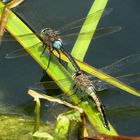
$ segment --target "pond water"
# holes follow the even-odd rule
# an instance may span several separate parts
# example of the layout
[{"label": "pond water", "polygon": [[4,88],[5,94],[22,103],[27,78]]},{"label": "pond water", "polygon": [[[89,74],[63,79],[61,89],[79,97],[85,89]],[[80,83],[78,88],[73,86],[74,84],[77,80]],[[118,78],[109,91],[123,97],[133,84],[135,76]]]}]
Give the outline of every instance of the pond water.
[{"label": "pond water", "polygon": [[[116,1],[109,1],[107,7],[113,7],[113,12],[109,15],[102,19],[99,26],[121,26],[122,30],[119,32],[109,36],[96,40],[92,41],[90,47],[84,60],[87,63],[98,68],[110,64],[115,61],[119,59],[128,55],[133,54],[140,53],[139,41],[140,27],[140,0],[130,0],[124,1],[118,0]],[[0,89],[0,109],[1,113],[6,111],[11,108],[20,106],[20,110],[24,109],[24,105],[33,102],[32,98],[27,95],[27,91],[29,86],[33,85],[34,83],[39,82],[43,75],[43,72],[41,68],[30,56],[17,59],[7,60],[4,57],[6,53],[19,48],[21,46],[16,42],[3,42],[0,48]],[[23,18],[36,32],[40,32],[41,29],[49,26],[52,27],[59,26],[63,24],[67,23],[75,19],[82,17],[87,14],[91,5],[92,5],[93,1],[89,0],[73,0],[69,1],[61,0],[50,0],[34,1],[32,4],[32,0],[28,0],[15,9],[15,12]],[[118,90],[108,90],[100,93],[99,94],[100,97],[107,109],[107,115],[109,120],[118,132],[122,135],[140,135],[140,126],[139,128],[140,120],[140,102],[139,98],[128,94],[126,92]],[[135,73],[140,71],[140,61],[122,72],[118,73],[121,75],[131,73]],[[136,89],[140,90],[139,83],[133,84]],[[72,46],[67,44],[66,49],[70,51]],[[34,110],[32,108],[31,113],[32,114]],[[24,110],[24,112],[29,113],[28,111]]]}]

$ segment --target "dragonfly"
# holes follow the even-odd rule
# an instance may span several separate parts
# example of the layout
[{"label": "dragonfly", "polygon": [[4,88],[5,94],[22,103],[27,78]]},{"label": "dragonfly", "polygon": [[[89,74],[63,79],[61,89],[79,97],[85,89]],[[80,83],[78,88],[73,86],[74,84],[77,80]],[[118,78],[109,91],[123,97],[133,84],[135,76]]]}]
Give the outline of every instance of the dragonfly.
[{"label": "dragonfly", "polygon": [[[104,108],[99,98],[96,94],[96,91],[100,91],[110,88],[108,87],[112,87],[110,85],[98,79],[96,79],[90,75],[89,76],[80,71],[80,73],[75,73],[74,78],[74,82],[72,87],[74,87],[79,90],[80,90],[80,94],[82,92],[87,92],[89,96],[91,96],[95,103],[97,107],[97,108],[101,115],[103,120],[104,126],[109,129],[108,124],[105,113]],[[111,64],[100,69],[101,70],[107,73],[107,74],[116,73],[123,70],[128,68],[133,64],[139,61],[140,61],[140,54],[133,54],[126,57],[122,58]],[[140,80],[140,73],[135,73],[133,74],[129,74],[117,77],[118,79],[123,81],[128,84],[131,84]],[[54,81],[45,81],[35,84],[36,85],[41,86],[46,89],[57,89],[58,87]],[[63,83],[65,83],[69,81],[69,79],[64,79],[60,81]],[[63,94],[62,93],[61,98],[64,99],[68,100],[66,96]],[[34,87],[36,88],[32,88],[36,90],[43,89],[38,87],[39,88]],[[84,93],[83,95],[85,95]]]},{"label": "dragonfly", "polygon": [[[32,46],[27,49],[29,49],[33,47],[39,46],[39,45],[43,47],[44,49],[41,55],[45,52],[45,51],[47,47],[50,51],[50,53],[53,53],[53,50],[55,50],[58,52],[59,56],[59,61],[61,61],[61,56],[59,51],[61,51],[68,57],[71,62],[75,67],[76,68],[78,68],[79,67],[74,65],[76,65],[72,60],[70,55],[67,50],[63,47],[69,43],[72,43],[77,36],[85,36],[84,40],[85,39],[88,39],[92,32],[83,32],[79,34],[80,33],[76,31],[81,27],[85,19],[91,19],[94,17],[96,17],[103,12],[103,15],[101,16],[105,16],[109,14],[112,10],[112,8],[109,8],[104,10],[100,10],[92,14],[91,14],[87,16],[89,17],[76,20],[73,21],[63,26],[62,26],[56,30],[52,30],[54,29],[48,27],[42,30],[40,34],[36,33],[31,34],[19,35],[17,36],[21,38],[26,36],[29,37],[29,40],[35,35],[39,37],[41,41],[39,43]],[[104,27],[98,28],[95,32],[94,38],[92,39],[96,39],[113,33],[117,32],[121,30],[121,27],[119,26],[114,26],[110,27]],[[15,50],[12,52],[7,53],[5,57],[7,59],[11,59],[28,55],[24,49],[17,49],[19,50]],[[8,35],[3,38],[3,41],[13,41],[13,39],[11,39]],[[66,33],[69,32],[68,34]],[[95,19],[96,21],[96,18]]]},{"label": "dragonfly", "polygon": [[95,86],[94,85],[87,75],[82,72],[83,71],[79,71],[75,73],[73,77],[74,77],[75,84],[74,87],[76,87],[76,91],[77,89],[81,91],[81,92],[85,92],[88,93],[89,96],[92,97],[92,98],[96,105],[98,111],[99,111],[103,121],[104,126],[109,130],[109,127],[107,119],[105,113],[105,111],[100,99],[99,98],[96,94]]},{"label": "dragonfly", "polygon": [[110,129],[108,123],[108,121],[106,117],[104,108],[101,102],[101,101],[97,95],[96,92],[95,84],[91,81],[87,75],[82,72],[84,71],[78,70],[78,72],[77,70],[73,76],[74,81],[75,83],[74,87],[82,92],[86,92],[93,100],[94,101],[98,111],[99,111],[104,125],[108,130]]}]

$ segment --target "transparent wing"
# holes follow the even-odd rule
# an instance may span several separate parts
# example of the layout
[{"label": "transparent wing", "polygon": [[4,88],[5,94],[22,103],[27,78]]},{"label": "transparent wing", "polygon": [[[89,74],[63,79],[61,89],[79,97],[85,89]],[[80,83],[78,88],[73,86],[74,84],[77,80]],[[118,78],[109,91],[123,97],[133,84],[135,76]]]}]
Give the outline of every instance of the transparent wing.
[{"label": "transparent wing", "polygon": [[107,35],[109,35],[119,31],[122,29],[120,26],[111,26],[113,27],[109,26],[111,27],[104,27],[98,28],[95,32],[93,40],[94,39],[95,39],[106,36]]},{"label": "transparent wing", "polygon": [[[101,68],[101,71],[102,69],[105,73],[109,72],[107,73],[113,73],[118,72],[126,68],[127,68],[133,64],[139,61],[140,59],[140,54],[132,54],[134,55],[130,55],[121,59],[120,59],[112,64],[108,66]],[[128,74],[130,75],[119,76],[118,78],[123,81],[129,84],[133,84],[131,83],[138,81],[140,77],[139,78],[139,74]],[[95,80],[93,76],[90,77],[90,78],[93,82],[94,83],[97,90],[102,89],[100,90],[104,89],[107,89],[107,86],[108,84],[100,80]],[[46,82],[46,81],[44,82],[36,83],[36,85],[41,86],[46,89],[56,89],[58,88],[56,84],[52,81]],[[59,81],[63,82],[62,83],[62,84],[66,82],[69,82],[70,79],[63,79]],[[74,82],[73,85],[74,87]]]},{"label": "transparent wing", "polygon": [[[13,51],[6,54],[5,57],[7,59],[13,59],[26,56],[29,55],[24,48],[20,48],[22,49],[18,49]],[[39,46],[43,46],[42,43],[43,42],[40,42],[32,46],[27,49],[28,50],[34,47]]]},{"label": "transparent wing", "polygon": [[122,69],[126,69],[135,63],[139,61],[140,61],[140,54],[134,54],[130,55],[118,60],[115,62],[107,66],[101,68],[102,71],[108,74],[114,73],[124,70]]},{"label": "transparent wing", "polygon": [[[133,73],[135,74],[130,74],[117,77],[120,80],[128,84],[129,85],[138,81],[140,81],[140,73]],[[93,80],[93,84],[94,84],[97,91],[101,91],[107,89],[112,88],[114,87],[100,80]],[[41,82],[37,84],[42,86],[42,89],[33,88],[31,89],[38,90],[44,90],[44,88],[49,89],[53,88],[54,90],[55,86],[57,89],[58,87],[53,81],[50,81],[46,82]],[[75,94],[69,95],[67,95],[63,93],[60,94],[56,96],[53,96],[53,97],[63,101],[65,101],[69,103],[71,103],[70,96],[71,96],[75,95]],[[58,107],[58,106],[63,108],[64,105],[61,105],[56,102],[48,102],[48,100],[45,104],[45,105],[51,113],[51,111],[55,106],[55,108]],[[79,97],[82,99],[84,97],[89,95],[87,95],[81,93],[79,94],[76,92],[76,95]],[[68,81],[65,79],[60,81],[63,82],[64,82],[64,83]],[[73,89],[72,87],[69,91],[73,90]],[[60,109],[63,111],[65,110]]]},{"label": "transparent wing", "polygon": [[[103,27],[96,30],[95,35],[93,39],[95,39],[111,34],[121,30],[121,27],[117,26],[115,27]],[[92,32],[91,32],[88,32],[84,33],[80,33],[82,34],[77,33],[73,33],[63,36],[59,36],[65,41],[63,42],[69,43],[67,42],[72,42],[74,38],[77,38],[75,37],[79,34],[80,36],[84,36],[84,39],[88,39],[91,33],[92,35]],[[28,54],[23,48],[21,49],[15,50],[12,52],[6,54],[5,58],[8,59],[12,59],[20,57],[27,56]],[[39,36],[38,34],[26,34],[24,35],[18,35],[18,37],[26,39],[25,38],[27,39],[25,40],[29,40],[36,35],[36,36],[40,37]],[[3,41],[17,41],[9,35],[5,35],[3,39]],[[38,45],[39,43],[34,45],[30,47],[29,48],[29,49]],[[40,45],[42,44],[40,41]],[[15,38],[17,37],[16,35]]]},{"label": "transparent wing", "polygon": [[[128,84],[131,84],[135,82],[140,81],[140,73],[133,73],[135,74],[130,74],[117,77],[118,79],[123,81],[124,82]],[[45,105],[48,109],[49,112],[52,113],[52,110],[57,108],[58,106],[59,108],[60,109],[61,107],[61,110],[58,110],[62,112],[67,111],[64,109],[68,109],[63,107],[65,106],[63,105],[58,104],[60,103],[55,102],[51,102],[47,101],[45,104]],[[95,86],[97,91],[100,91],[110,88],[114,87],[110,85],[109,85],[106,83],[100,80],[94,80],[93,82]],[[74,95],[67,95],[63,93],[60,94],[56,96],[54,96],[52,97],[60,100],[65,101],[69,103],[71,103],[70,99],[69,97]],[[40,85],[44,84],[48,85],[44,87],[46,88],[49,89],[56,87],[57,87],[55,83],[52,81],[47,81],[49,82],[43,82],[38,84]],[[85,97],[85,93],[84,95],[80,95],[80,97]],[[62,80],[60,81],[66,82],[66,79]],[[39,89],[34,89],[37,90]],[[71,88],[70,90],[72,90]]]},{"label": "transparent wing", "polygon": [[[119,26],[113,26],[115,27],[111,26],[113,27],[104,27],[98,28],[95,32],[93,39],[97,39],[108,35],[112,34],[121,30],[121,27]],[[82,32],[84,33],[74,32],[76,33],[72,33],[65,35],[60,35],[60,36],[64,42],[64,43],[68,44],[67,43],[74,41],[74,38],[75,40],[77,36],[83,36],[82,40],[83,39],[86,40],[90,38],[93,33],[94,32]]]},{"label": "transparent wing", "polygon": [[92,19],[94,16],[95,21],[97,17],[98,19],[98,17],[103,11],[102,17],[103,17],[109,14],[109,12],[110,14],[113,9],[111,8],[106,8],[108,9],[96,11],[95,13],[88,15],[88,17],[80,18],[82,19],[75,20],[67,24],[62,27],[58,28],[61,33],[62,33],[68,30],[71,30],[81,27],[81,26],[83,23],[85,19]]},{"label": "transparent wing", "polygon": [[[57,89],[59,88],[55,82],[53,81],[46,81],[37,83],[33,86],[31,88],[35,90],[39,90],[43,91],[45,89]],[[131,73],[133,74],[129,74],[116,77],[118,79],[129,85],[130,85],[136,82],[140,81],[140,73]],[[99,79],[95,80],[92,80],[93,84],[94,84],[95,88],[97,91],[101,91],[106,89],[113,88],[113,86]],[[68,82],[68,79],[59,80],[62,81],[60,82],[64,83]],[[73,85],[71,88],[73,88],[74,84]]]},{"label": "transparent wing", "polygon": [[[62,82],[61,83],[66,85],[66,83],[68,83],[72,80],[70,79],[61,79],[55,82],[53,81],[46,81],[38,82],[33,85],[31,86],[33,87],[29,87],[36,90],[39,89],[37,90],[50,89],[59,89],[58,85],[57,84],[58,82]],[[72,86],[73,88],[74,85],[74,81]]]},{"label": "transparent wing", "polygon": [[40,38],[40,35],[37,33],[30,33],[26,34],[18,35],[13,36],[7,32],[6,32],[2,38],[2,41],[9,41],[7,42],[12,41],[16,41],[15,37],[16,39],[17,37],[25,40],[31,40],[32,38],[36,36]]},{"label": "transparent wing", "polygon": [[[140,73],[131,73],[133,74],[129,74],[116,77],[118,79],[121,81],[122,81],[127,84],[130,85],[136,82],[140,81]],[[113,88],[113,86],[109,84],[105,83],[107,82],[102,81],[99,79],[95,80],[93,80],[93,84],[94,84],[97,91],[100,91],[105,90],[111,88]]]},{"label": "transparent wing", "polygon": [[[16,38],[16,37],[20,38],[24,38],[24,40],[27,39],[25,40],[29,40],[34,36],[36,36],[40,38],[39,34],[35,33],[31,34],[33,33],[29,33],[29,34],[20,35],[14,36],[15,37],[13,38],[9,35],[5,35],[3,39],[3,41],[15,41],[14,38]],[[7,59],[11,59],[21,57],[28,55],[24,49],[20,49],[16,50],[13,50],[15,51],[6,54],[5,58]],[[118,30],[119,29],[114,29],[114,31],[110,29],[110,32],[109,29],[108,27],[108,33],[106,28],[106,33],[105,33],[105,29],[104,29],[97,30],[98,36],[96,37],[102,36],[113,33],[114,32]],[[74,26],[78,25],[73,23],[78,23],[78,24],[86,18],[84,18],[79,20],[78,20],[71,23],[72,24],[68,24],[64,27],[62,27],[63,29],[67,27],[73,27],[70,25],[76,25]],[[67,35],[66,34],[65,39],[68,38],[66,39],[70,38],[69,39],[76,36],[77,35],[79,34],[77,33],[73,33],[69,35]],[[94,14],[89,15],[88,18],[90,18],[94,15],[95,16],[99,16],[97,15],[103,11],[101,10],[99,11]],[[112,11],[111,7],[110,9],[105,10],[104,15],[106,15]],[[99,36],[99,31],[101,34],[101,32],[103,33],[104,31],[104,34],[100,35]],[[36,43],[35,45],[29,48],[29,49],[36,46]],[[87,36],[87,33],[84,33],[82,34]],[[90,34],[89,32],[88,34]]]},{"label": "transparent wing", "polygon": [[[62,32],[66,29],[67,30],[75,29],[81,27],[82,23],[85,19],[87,17],[83,18],[82,18],[75,21],[70,22],[72,23],[68,23],[59,29],[61,30],[59,31],[63,31]],[[28,40],[34,36],[35,36],[35,35],[39,37],[40,36],[39,33],[28,33],[30,34],[18,35],[17,36],[23,38],[24,37],[28,37],[25,39],[29,39]],[[5,41],[15,41],[16,36],[13,37],[15,38],[10,37],[12,36],[8,34],[5,34],[2,40]],[[114,9],[110,8],[106,8],[108,9],[105,9],[102,16],[105,16],[109,14]],[[92,18],[93,16],[97,16],[104,10],[100,10],[96,12],[95,13],[88,16],[87,18]]]},{"label": "transparent wing", "polygon": [[[55,83],[54,81],[44,81],[46,82],[42,82],[36,83],[28,88],[30,89],[41,92],[42,93],[53,96],[53,98],[59,99],[67,102],[71,103],[70,96],[73,96],[74,94],[71,95],[63,93],[59,90],[57,90],[57,91],[56,93],[56,89],[58,89],[60,88],[56,85],[58,84],[55,84],[59,81],[55,81],[57,82]],[[58,105],[57,102],[46,102],[46,106],[50,108],[50,106],[54,106]],[[66,79],[62,79],[61,81],[60,79],[59,82],[64,83],[67,84],[65,83],[70,81],[67,79],[66,81]],[[69,90],[68,92],[71,92],[73,90],[72,86]],[[55,91],[53,90],[54,88],[55,90]]]}]

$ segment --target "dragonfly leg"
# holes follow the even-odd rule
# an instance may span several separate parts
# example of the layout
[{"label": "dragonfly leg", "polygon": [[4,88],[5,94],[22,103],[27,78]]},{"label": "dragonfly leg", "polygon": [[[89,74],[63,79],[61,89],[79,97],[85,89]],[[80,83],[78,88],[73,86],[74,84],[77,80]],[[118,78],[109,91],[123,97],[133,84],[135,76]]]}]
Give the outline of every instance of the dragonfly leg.
[{"label": "dragonfly leg", "polygon": [[[82,89],[81,91],[78,87],[77,89],[76,83],[74,86],[73,84],[73,89],[75,89],[75,91],[72,95],[76,94],[79,90],[80,93],[82,93]],[[83,97],[80,97],[80,100],[75,104],[78,105],[83,99]],[[78,94],[77,93],[77,95],[78,95]]]},{"label": "dragonfly leg", "polygon": [[50,64],[51,58],[51,54],[53,54],[53,52],[54,48],[51,49],[51,47],[49,47],[50,52],[49,57],[48,66],[47,64],[47,69],[48,69]]},{"label": "dragonfly leg", "polygon": [[60,53],[58,49],[56,49],[56,50],[59,55],[59,61],[61,64],[61,57]]},{"label": "dragonfly leg", "polygon": [[47,66],[46,71],[49,67],[51,58],[51,55],[49,55],[48,65]]},{"label": "dragonfly leg", "polygon": [[55,49],[59,55],[59,63],[60,63],[64,66],[62,62],[61,61],[61,55],[58,49]]},{"label": "dragonfly leg", "polygon": [[77,94],[75,93],[79,90],[76,85],[75,83],[73,86],[73,89],[75,89],[75,92],[72,94]]},{"label": "dragonfly leg", "polygon": [[[53,55],[53,51],[54,49],[51,50],[51,49],[50,45],[48,48],[50,52],[49,54],[49,58],[47,68],[44,70],[47,70],[48,69],[50,64],[51,56],[50,54],[52,53]],[[44,53],[47,47],[44,43],[43,46],[44,48],[40,56],[41,57]]]},{"label": "dragonfly leg", "polygon": [[47,47],[44,43],[43,46],[44,48],[40,56],[41,58],[44,53]]},{"label": "dragonfly leg", "polygon": [[73,89],[76,89],[76,84],[74,84],[73,87]]},{"label": "dragonfly leg", "polygon": [[50,53],[54,55],[53,50],[54,52],[54,48],[52,46],[52,49],[50,48],[49,47]]}]

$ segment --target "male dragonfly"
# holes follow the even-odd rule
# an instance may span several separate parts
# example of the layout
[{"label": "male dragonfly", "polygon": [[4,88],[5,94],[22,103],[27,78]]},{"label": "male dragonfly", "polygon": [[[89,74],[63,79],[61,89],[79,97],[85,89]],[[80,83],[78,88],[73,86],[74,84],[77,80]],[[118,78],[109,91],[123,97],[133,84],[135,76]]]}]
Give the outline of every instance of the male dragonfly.
[{"label": "male dragonfly", "polygon": [[[85,39],[88,39],[92,32],[84,32],[79,34],[76,30],[80,28],[85,19],[86,18],[82,18],[67,24],[61,27],[56,30],[52,30],[54,29],[48,27],[42,30],[40,35],[35,33],[40,39],[42,41],[39,43],[34,45],[34,46],[29,47],[29,49],[33,47],[39,46],[39,44],[40,44],[41,47],[43,42],[44,51],[41,53],[43,54],[47,46],[51,53],[53,53],[53,50],[55,50],[58,52],[59,56],[59,62],[60,60],[60,52],[58,51],[61,51],[68,57],[70,61],[72,60],[70,54],[64,48],[65,44],[66,44],[73,41],[78,35],[81,36],[85,36],[84,40]],[[93,39],[96,39],[113,33],[121,30],[121,27],[117,26],[111,27],[104,27],[100,28],[95,31],[95,34]],[[26,51],[24,49],[20,49],[6,54],[5,58],[7,59],[11,59],[27,55]],[[103,13],[102,17],[108,14],[112,11],[112,8],[108,8],[103,12],[103,10],[100,10],[88,16],[87,19],[91,19],[94,17],[98,16],[102,11]],[[34,34],[28,34],[26,35],[21,35],[17,36],[23,38],[21,37],[29,36],[29,40]],[[9,41],[12,40],[8,38],[8,36],[5,36],[3,40],[7,40]],[[66,34],[67,31],[72,33]],[[74,65],[74,62],[71,63]]]}]

